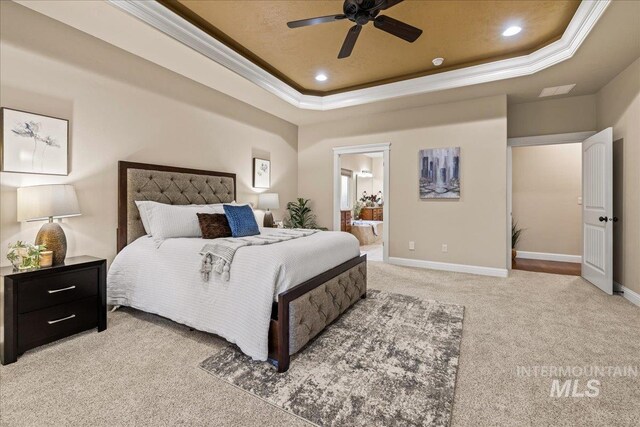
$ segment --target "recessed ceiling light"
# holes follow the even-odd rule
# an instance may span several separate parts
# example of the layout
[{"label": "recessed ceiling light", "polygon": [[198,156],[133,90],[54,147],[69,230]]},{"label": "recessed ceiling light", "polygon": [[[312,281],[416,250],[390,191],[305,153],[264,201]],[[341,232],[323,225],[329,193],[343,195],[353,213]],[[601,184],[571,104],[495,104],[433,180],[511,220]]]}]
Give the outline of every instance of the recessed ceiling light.
[{"label": "recessed ceiling light", "polygon": [[568,84],[570,85],[566,85],[544,88],[540,93],[539,97],[545,97],[559,95],[563,95],[568,93],[577,85],[575,84]]},{"label": "recessed ceiling light", "polygon": [[439,66],[443,64],[444,60],[444,58],[438,57],[432,60],[433,65],[435,66]]},{"label": "recessed ceiling light", "polygon": [[321,73],[317,73],[319,74],[316,74],[315,79],[316,81],[323,82],[327,80],[328,78],[325,74]]},{"label": "recessed ceiling light", "polygon": [[515,35],[521,32],[522,28],[518,26],[511,26],[505,30],[502,34],[503,36],[508,37]]}]

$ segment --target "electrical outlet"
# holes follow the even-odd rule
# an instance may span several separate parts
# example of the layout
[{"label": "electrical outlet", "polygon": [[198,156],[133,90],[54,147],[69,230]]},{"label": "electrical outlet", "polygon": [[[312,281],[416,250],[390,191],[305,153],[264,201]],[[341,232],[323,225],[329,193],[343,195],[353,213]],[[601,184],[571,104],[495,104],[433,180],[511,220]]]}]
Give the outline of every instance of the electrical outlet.
[{"label": "electrical outlet", "polygon": [[413,241],[409,241],[409,250],[415,250],[415,242]]},{"label": "electrical outlet", "polygon": [[448,245],[446,244],[442,244],[442,252],[447,253],[448,251]]}]

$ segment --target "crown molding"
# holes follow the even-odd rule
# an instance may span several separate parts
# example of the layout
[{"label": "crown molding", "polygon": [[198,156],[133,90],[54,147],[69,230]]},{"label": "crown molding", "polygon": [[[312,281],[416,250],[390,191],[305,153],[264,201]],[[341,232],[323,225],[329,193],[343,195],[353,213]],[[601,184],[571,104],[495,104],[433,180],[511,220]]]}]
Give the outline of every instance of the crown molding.
[{"label": "crown molding", "polygon": [[571,58],[575,53],[609,5],[611,0],[595,0],[583,1],[560,39],[530,54],[522,56],[441,73],[327,96],[305,95],[272,75],[187,21],[155,1],[121,0],[108,0],[109,3],[146,23],[167,35],[200,53],[298,108],[312,110],[330,110],[380,101],[404,96],[420,94],[530,75]]}]

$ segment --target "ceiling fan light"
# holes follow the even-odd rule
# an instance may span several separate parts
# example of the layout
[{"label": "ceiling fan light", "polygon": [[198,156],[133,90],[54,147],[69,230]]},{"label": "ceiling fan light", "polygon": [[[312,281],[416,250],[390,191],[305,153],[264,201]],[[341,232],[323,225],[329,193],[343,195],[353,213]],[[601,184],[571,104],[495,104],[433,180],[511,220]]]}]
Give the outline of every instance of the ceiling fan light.
[{"label": "ceiling fan light", "polygon": [[509,26],[502,34],[503,36],[508,37],[515,35],[521,32],[522,28],[518,26]]},{"label": "ceiling fan light", "polygon": [[319,82],[323,82],[327,80],[328,78],[326,74],[322,73],[317,73],[315,77],[315,80]]}]

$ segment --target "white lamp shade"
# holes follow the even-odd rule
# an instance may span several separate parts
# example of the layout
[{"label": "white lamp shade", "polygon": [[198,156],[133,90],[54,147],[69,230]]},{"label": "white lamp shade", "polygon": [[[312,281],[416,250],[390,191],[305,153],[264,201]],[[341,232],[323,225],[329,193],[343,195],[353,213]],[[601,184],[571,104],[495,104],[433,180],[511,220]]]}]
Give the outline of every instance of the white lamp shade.
[{"label": "white lamp shade", "polygon": [[259,209],[279,209],[279,197],[278,193],[260,193],[258,203]]},{"label": "white lamp shade", "polygon": [[49,217],[58,218],[76,216],[80,215],[79,205],[73,185],[44,185],[38,186],[17,188],[17,217],[18,221],[35,221],[48,219]]}]

